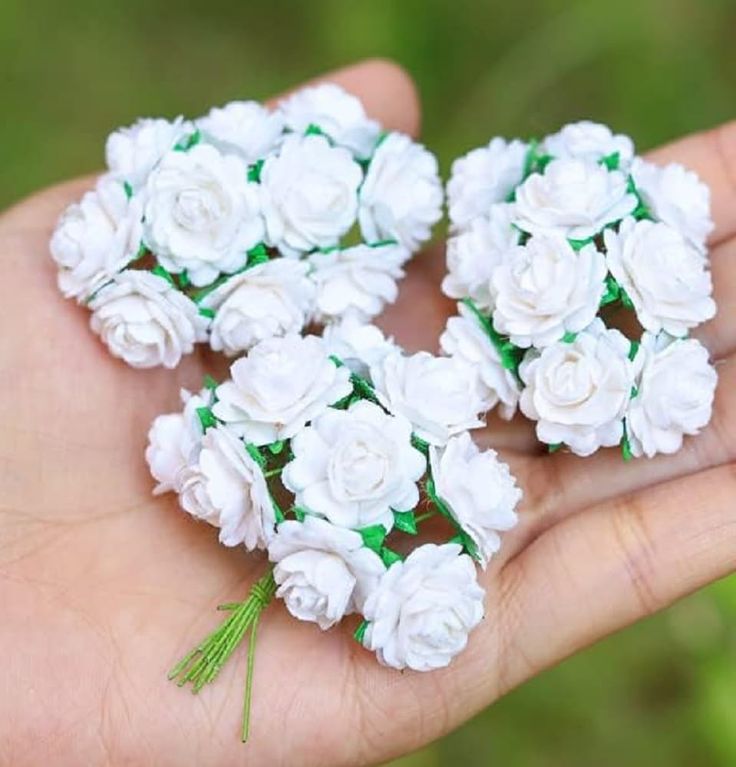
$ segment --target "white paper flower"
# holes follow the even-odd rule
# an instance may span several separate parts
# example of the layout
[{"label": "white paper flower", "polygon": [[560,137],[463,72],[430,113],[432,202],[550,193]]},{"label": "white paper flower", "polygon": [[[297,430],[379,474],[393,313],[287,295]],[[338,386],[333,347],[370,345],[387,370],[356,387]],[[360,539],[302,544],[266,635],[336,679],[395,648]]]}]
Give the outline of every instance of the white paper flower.
[{"label": "white paper flower", "polygon": [[387,414],[376,404],[361,399],[346,410],[328,409],[313,420],[311,425],[297,434],[290,444],[295,457],[285,468],[282,475],[283,485],[296,495],[295,504],[323,517],[338,526],[357,529],[380,524],[388,531],[394,526],[393,511],[410,511],[420,502],[417,482],[426,470],[426,459],[411,443],[412,427],[407,418]]},{"label": "white paper flower", "polygon": [[276,596],[282,598],[290,613],[298,619],[317,623],[325,631],[341,620],[343,616],[361,610],[367,595],[374,590],[385,568],[377,554],[364,546],[361,536],[354,531],[337,527],[323,520],[309,516],[302,522],[287,520],[280,525],[268,548],[270,560],[275,563],[273,575],[278,587]]},{"label": "white paper flower", "polygon": [[674,454],[681,448],[684,435],[695,435],[710,421],[718,374],[709,362],[708,350],[696,339],[675,339],[664,333],[655,336],[650,333],[644,333],[638,355],[643,357],[643,367],[637,383],[637,392],[631,401],[626,420],[631,450],[634,456],[646,455],[651,458],[658,453]]},{"label": "white paper flower", "polygon": [[280,336],[300,332],[310,317],[313,307],[315,295],[314,283],[307,277],[309,266],[304,262],[288,259],[274,259],[257,265],[231,277],[202,300],[201,305],[216,311],[210,327],[210,346],[216,351],[222,351],[231,356],[249,349],[260,341],[272,336]]},{"label": "white paper flower", "polygon": [[195,342],[206,340],[207,320],[199,314],[196,304],[162,278],[145,271],[127,270],[116,275],[113,281],[99,290],[88,304],[93,313],[90,320],[92,330],[100,336],[112,353],[134,367],[147,368],[161,365],[173,369],[184,354],[191,354]]},{"label": "white paper flower", "polygon": [[182,389],[181,396],[185,406],[182,412],[165,414],[155,418],[148,432],[148,443],[145,455],[151,474],[158,483],[154,490],[155,495],[171,491],[180,492],[183,472],[195,460],[200,448],[203,434],[201,424],[196,412],[198,408],[209,405],[209,393],[206,389],[198,394],[192,394]]},{"label": "white paper flower", "polygon": [[634,146],[632,141],[628,136],[621,134],[613,134],[608,126],[590,121],[585,120],[566,125],[558,132],[547,137],[543,143],[544,150],[555,158],[575,158],[593,162],[597,162],[604,158],[617,154],[619,158],[619,167],[626,168],[630,164],[634,154]]},{"label": "white paper flower", "polygon": [[359,223],[366,241],[373,242],[388,239],[395,240],[412,253],[421,245],[430,238],[432,226],[440,219],[442,212],[443,194],[435,156],[402,133],[389,133],[381,143],[371,159],[360,193]]},{"label": "white paper flower", "polygon": [[485,405],[490,410],[498,405],[500,414],[503,418],[510,419],[516,410],[520,394],[519,383],[511,370],[504,367],[497,349],[470,310],[460,303],[458,309],[460,315],[448,319],[445,329],[440,338],[440,347],[445,354],[463,361],[473,369],[478,377]]},{"label": "white paper flower", "polygon": [[221,107],[212,108],[207,115],[197,120],[197,125],[206,140],[225,153],[235,153],[241,156],[247,164],[252,164],[263,158],[279,144],[284,126],[281,115],[277,112],[270,112],[267,108],[255,101],[233,101]]},{"label": "white paper flower", "polygon": [[714,316],[716,309],[712,296],[712,282],[706,255],[688,242],[677,230],[666,224],[644,220],[637,222],[628,217],[616,233],[608,229],[604,234],[608,267],[612,275],[625,290],[633,304],[639,321],[646,330],[656,333],[662,330],[674,336],[684,335],[692,328]]},{"label": "white paper flower", "polygon": [[393,303],[398,295],[397,280],[404,276],[402,266],[409,257],[409,253],[401,246],[392,244],[376,246],[361,244],[343,250],[337,249],[313,254],[308,260],[313,269],[311,277],[316,286],[316,318],[323,322],[353,314],[366,321],[379,314],[387,303]]},{"label": "white paper flower", "polygon": [[179,273],[186,270],[190,280],[195,286],[203,286],[213,281],[222,272],[233,272],[246,264],[248,250],[264,239],[264,226],[260,211],[259,186],[247,181],[247,169],[243,160],[234,155],[223,155],[214,146],[199,144],[186,151],[173,151],[166,154],[148,180],[145,213],[145,240],[160,262],[170,272]]},{"label": "white paper flower", "polygon": [[515,509],[522,495],[508,466],[499,460],[497,453],[493,450],[480,451],[468,433],[454,437],[442,448],[431,447],[429,452],[432,476],[436,493],[446,505],[459,525],[475,543],[484,569],[492,555],[499,550],[501,543],[499,532],[508,531],[517,524],[518,518]]},{"label": "white paper flower", "polygon": [[419,352],[410,356],[398,354],[389,355],[371,368],[370,373],[378,396],[382,403],[390,412],[405,416],[412,424],[418,436],[431,444],[442,445],[454,434],[484,425],[477,415],[488,408],[488,401],[483,398],[483,388],[474,369],[458,357],[436,357],[426,352]]},{"label": "white paper flower", "polygon": [[142,118],[129,127],[120,128],[109,135],[105,146],[106,160],[109,169],[117,177],[129,183],[135,190],[144,184],[147,177],[162,157],[193,129],[181,116],[172,121],[159,118]]},{"label": "white paper flower", "polygon": [[247,451],[245,445],[225,427],[211,427],[204,433],[198,458],[182,473],[180,492],[181,507],[193,516],[219,528],[219,539],[222,544],[228,546],[244,545],[247,550],[265,547],[273,536],[275,525],[275,511],[262,470]]},{"label": "white paper flower", "polygon": [[301,89],[280,103],[279,110],[286,127],[298,133],[303,133],[311,126],[315,126],[325,133],[337,144],[347,148],[360,158],[366,158],[371,155],[380,134],[380,127],[378,123],[368,118],[360,100],[334,83],[324,83],[319,85]]},{"label": "white paper flower", "polygon": [[479,216],[488,214],[491,205],[505,201],[513,190],[522,180],[528,145],[518,140],[507,142],[501,138],[494,138],[487,147],[475,149],[454,161],[447,187],[449,214],[452,224],[457,228],[463,228],[473,219]]},{"label": "white paper flower", "polygon": [[58,280],[59,287],[64,296],[84,300],[98,289],[137,255],[141,243],[142,231],[142,210],[140,202],[137,198],[128,199],[122,183],[108,175],[99,178],[94,191],[86,192],[79,203],[75,203],[68,207],[59,220],[50,241],[50,253],[59,267]]},{"label": "white paper flower", "polygon": [[534,233],[546,231],[557,231],[574,240],[586,239],[595,235],[607,225],[619,220],[633,212],[637,205],[637,197],[628,191],[627,178],[621,171],[610,171],[600,164],[576,159],[558,159],[549,163],[543,173],[532,173],[516,191],[516,224],[525,231]]},{"label": "white paper flower", "polygon": [[349,315],[337,323],[328,325],[323,332],[323,337],[326,349],[329,354],[337,357],[353,372],[365,377],[370,375],[369,370],[370,366],[378,364],[385,356],[400,351],[392,338],[386,338],[381,330],[377,326],[363,322],[353,315]]},{"label": "white paper flower", "polygon": [[628,356],[632,345],[619,331],[607,328],[597,318],[588,329],[578,334],[573,343],[558,342],[539,353],[528,353],[520,368],[520,375],[526,385],[521,394],[520,407],[524,414],[537,422],[536,427],[538,439],[548,444],[564,443],[575,453],[582,456],[590,455],[599,448],[618,444],[623,436],[622,419],[628,406],[635,377],[635,368]]},{"label": "white paper flower", "polygon": [[356,221],[358,201],[357,190],[364,174],[347,149],[332,146],[323,135],[291,135],[284,140],[279,153],[267,158],[261,172],[261,184],[264,194],[264,213],[269,244],[275,246],[285,255],[294,257],[317,248],[333,247]]},{"label": "white paper flower", "polygon": [[338,368],[329,358],[322,339],[312,336],[303,337],[290,335],[283,337],[264,340],[251,349],[247,356],[236,361],[231,367],[231,379],[216,389],[218,400],[213,409],[215,415],[248,441],[260,445],[292,437],[330,405],[347,396],[352,390],[349,370],[344,367]]},{"label": "white paper flower", "polygon": [[482,309],[492,308],[493,302],[490,287],[490,279],[494,269],[503,262],[506,252],[519,242],[519,231],[512,226],[515,214],[513,204],[499,203],[490,206],[487,215],[479,216],[471,220],[465,227],[449,238],[447,245],[447,266],[448,272],[442,283],[442,291],[451,298],[470,298]]},{"label": "white paper flower", "polygon": [[427,671],[445,666],[466,647],[469,633],[482,621],[484,592],[477,582],[476,569],[470,557],[461,553],[461,547],[456,544],[425,544],[412,551],[404,561],[393,564],[382,577],[377,587],[366,600],[363,614],[368,623],[363,639],[364,646],[376,652],[380,664],[399,669],[410,668],[417,671]]},{"label": "white paper flower", "polygon": [[577,253],[559,232],[533,235],[523,246],[517,246],[507,252],[503,263],[494,270],[491,281],[491,287],[494,298],[493,320],[495,329],[508,336],[513,344],[523,348],[534,346],[541,348],[560,339],[568,332],[576,333],[588,326],[597,314],[602,296],[605,291],[606,263],[604,257],[593,244],[584,245]]},{"label": "white paper flower", "polygon": [[694,245],[701,249],[705,248],[706,239],[714,227],[710,211],[710,188],[700,180],[696,173],[677,163],[671,163],[665,166],[658,166],[637,157],[632,165],[631,172],[637,189],[645,203],[655,217],[676,229]]}]

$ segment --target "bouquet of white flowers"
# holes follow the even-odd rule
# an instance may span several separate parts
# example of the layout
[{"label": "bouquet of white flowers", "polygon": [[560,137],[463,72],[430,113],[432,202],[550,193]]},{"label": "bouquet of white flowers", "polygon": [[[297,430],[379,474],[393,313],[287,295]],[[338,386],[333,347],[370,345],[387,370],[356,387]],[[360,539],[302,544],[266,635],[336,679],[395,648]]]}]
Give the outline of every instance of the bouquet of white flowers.
[{"label": "bouquet of white flowers", "polygon": [[288,335],[261,341],[231,367],[231,379],[219,384],[209,379],[200,394],[184,394],[184,411],[157,417],[151,428],[146,456],[159,492],[174,491],[184,511],[219,528],[221,544],[266,550],[271,565],[245,602],[228,606],[228,620],[171,671],[171,677],[198,690],[213,678],[250,628],[250,678],[256,626],[262,609],[275,594],[295,618],[329,629],[349,615],[359,614],[354,637],[388,667],[426,671],[446,666],[466,645],[469,633],[484,618],[483,591],[476,578],[476,564],[484,568],[500,545],[500,533],[514,527],[521,493],[511,473],[493,450],[478,450],[466,429],[482,425],[477,414],[489,406],[470,366],[459,360],[422,353],[406,356],[375,327],[350,325],[333,328],[327,337]]},{"label": "bouquet of white flowers", "polygon": [[326,324],[352,315],[365,322],[396,298],[403,265],[427,238],[440,217],[443,196],[435,156],[403,134],[384,131],[367,117],[359,100],[332,83],[302,89],[271,110],[253,101],[230,103],[194,120],[143,119],[110,135],[106,146],[107,170],[94,189],[64,212],[51,239],[50,251],[59,268],[58,282],[62,293],[92,310],[91,325],[113,354],[135,367],[174,366],[201,341],[229,355],[239,354],[267,338],[301,332],[310,323]]},{"label": "bouquet of white flowers", "polygon": [[440,342],[444,353],[472,364],[489,401],[507,418],[518,408],[536,423],[537,437],[553,451],[563,446],[584,457],[601,447],[619,445],[625,457],[677,452],[685,435],[696,434],[710,419],[717,376],[705,348],[687,333],[716,314],[705,239],[711,230],[709,190],[694,173],[675,163],[662,168],[635,156],[632,141],[600,124],[580,121],[539,142],[504,141],[501,137],[455,161],[447,188],[452,231],[447,250],[448,273],[442,287],[449,297],[460,299],[459,316],[450,319]]}]

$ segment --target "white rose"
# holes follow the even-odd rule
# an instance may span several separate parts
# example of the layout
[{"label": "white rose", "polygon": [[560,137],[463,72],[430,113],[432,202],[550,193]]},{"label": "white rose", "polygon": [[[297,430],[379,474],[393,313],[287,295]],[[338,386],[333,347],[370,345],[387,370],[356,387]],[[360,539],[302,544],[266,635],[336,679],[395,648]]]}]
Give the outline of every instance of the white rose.
[{"label": "white rose", "polygon": [[386,338],[381,330],[377,326],[363,322],[353,315],[348,315],[339,322],[327,326],[323,332],[323,337],[328,354],[338,357],[353,372],[365,377],[369,375],[369,366],[378,364],[386,355],[400,351],[392,338]]},{"label": "white rose", "polygon": [[590,455],[599,448],[618,444],[623,436],[622,419],[629,404],[636,371],[628,356],[632,345],[618,330],[606,329],[601,320],[595,320],[589,328],[579,334],[572,343],[559,342],[538,353],[528,353],[520,368],[520,374],[526,386],[522,391],[520,405],[522,412],[529,418],[537,421],[536,429],[538,438],[548,444],[564,443],[575,453],[582,456]]},{"label": "white rose", "polygon": [[257,265],[229,278],[201,301],[201,305],[214,310],[215,314],[210,327],[210,347],[216,351],[222,351],[231,356],[246,350],[265,338],[300,332],[309,319],[314,304],[315,288],[308,276],[309,267],[305,262],[282,259],[274,259]]},{"label": "white rose", "polygon": [[447,185],[448,204],[450,220],[455,227],[462,228],[479,215],[487,214],[492,204],[505,201],[522,180],[527,153],[529,148],[527,144],[517,140],[509,141],[496,137],[485,147],[476,149],[455,160],[452,166],[450,179]]},{"label": "white rose", "polygon": [[581,240],[594,236],[607,225],[619,220],[632,213],[638,203],[636,196],[628,191],[626,175],[620,171],[610,171],[602,165],[575,159],[558,159],[549,163],[543,173],[532,173],[516,191],[516,224],[527,232],[558,231],[573,240]]},{"label": "white rose", "polygon": [[275,563],[273,574],[278,587],[276,596],[282,599],[290,613],[299,620],[317,623],[325,631],[337,623],[346,615],[362,610],[367,595],[373,591],[385,570],[382,560],[374,551],[365,547],[360,533],[335,526],[324,520],[308,515],[302,522],[288,520],[280,524],[268,547],[269,559]]},{"label": "white rose", "polygon": [[186,468],[181,476],[180,501],[182,508],[193,516],[219,528],[219,539],[222,544],[228,546],[244,545],[247,550],[266,547],[274,534],[275,522],[275,512],[263,472],[247,451],[242,441],[224,427],[211,427],[204,433],[198,458]]},{"label": "white rose", "polygon": [[198,455],[203,434],[201,424],[196,412],[199,407],[206,407],[209,403],[209,394],[207,390],[193,395],[182,389],[181,396],[185,406],[183,412],[172,413],[159,416],[153,421],[148,433],[148,443],[145,453],[146,460],[151,474],[158,483],[154,490],[154,496],[170,491],[179,492],[181,488],[182,474]]},{"label": "white rose", "polygon": [[710,188],[700,180],[696,173],[677,163],[672,163],[661,167],[637,157],[632,165],[631,173],[638,191],[655,218],[660,220],[676,229],[694,245],[704,250],[707,238],[714,228],[710,208]]},{"label": "white rose", "polygon": [[370,161],[360,193],[359,219],[361,231],[365,239],[373,242],[386,239],[396,240],[412,253],[430,237],[432,227],[442,216],[443,195],[436,157],[404,134],[390,133],[381,142]]},{"label": "white rose", "polygon": [[533,235],[523,246],[518,246],[507,252],[503,263],[494,270],[491,281],[491,287],[494,298],[493,322],[496,330],[509,337],[514,345],[524,348],[531,346],[543,347],[560,339],[568,332],[576,333],[588,326],[598,313],[600,301],[605,291],[606,263],[604,255],[591,243],[576,252],[562,234],[550,233]]},{"label": "white rose", "polygon": [[166,154],[148,180],[145,213],[145,241],[166,269],[175,274],[187,270],[190,281],[197,286],[207,285],[224,272],[233,272],[245,265],[248,250],[264,239],[264,227],[260,211],[259,186],[247,181],[247,168],[242,159],[235,155],[223,155],[214,146],[199,144],[186,151],[173,151]]},{"label": "white rose", "polygon": [[298,133],[303,133],[312,125],[318,127],[337,144],[351,150],[357,157],[366,158],[370,156],[379,137],[380,129],[378,123],[368,118],[360,100],[334,83],[325,83],[301,89],[280,103],[279,110],[286,127]]},{"label": "white rose", "polygon": [[477,414],[487,409],[488,403],[484,398],[483,388],[474,369],[470,365],[455,357],[436,357],[426,352],[419,352],[410,356],[395,354],[387,356],[379,363],[371,367],[370,374],[380,401],[390,412],[405,416],[413,425],[418,436],[431,444],[444,444],[451,436],[465,430],[479,427],[483,425]]},{"label": "white rose", "polygon": [[683,435],[695,435],[710,421],[718,375],[709,361],[708,350],[696,339],[675,339],[663,333],[656,336],[645,332],[638,354],[643,356],[643,368],[637,383],[637,391],[630,404],[626,420],[632,454],[636,456],[646,455],[651,458],[658,453],[672,454],[682,447]]},{"label": "white rose", "polygon": [[95,190],[86,192],[79,203],[75,203],[68,207],[59,220],[50,241],[50,253],[59,267],[58,280],[59,288],[66,297],[73,297],[81,301],[90,296],[138,254],[142,236],[142,210],[140,202],[136,197],[129,199],[121,182],[108,176],[104,176],[98,180]]},{"label": "white rose", "polygon": [[92,330],[99,335],[109,348],[112,354],[134,367],[145,368],[161,365],[168,368],[175,368],[183,355],[191,353],[195,342],[206,341],[207,320],[199,314],[197,305],[162,278],[145,271],[127,270],[115,275],[114,280],[99,290],[88,304],[93,313],[90,320]]},{"label": "white rose", "polygon": [[159,118],[141,118],[131,126],[118,129],[108,136],[105,149],[107,166],[116,177],[129,182],[135,190],[145,183],[146,178],[163,156],[175,146],[193,127],[185,122],[181,116],[172,121]]},{"label": "white rose", "polygon": [[411,443],[412,427],[405,417],[386,414],[378,405],[361,399],[345,410],[328,409],[313,420],[311,425],[297,434],[290,443],[295,458],[287,464],[282,474],[283,485],[296,495],[295,504],[313,513],[325,517],[334,525],[356,529],[381,524],[389,532],[394,525],[393,511],[410,511],[419,503],[419,492],[416,484],[426,470],[426,459]]},{"label": "white rose", "polygon": [[585,120],[566,125],[560,131],[545,138],[543,145],[545,151],[556,158],[575,158],[593,162],[597,162],[606,157],[618,154],[620,167],[625,168],[629,166],[634,154],[634,146],[632,141],[628,136],[621,134],[613,134],[608,126],[590,121]]},{"label": "white rose", "polygon": [[440,338],[440,347],[444,353],[467,363],[476,373],[483,391],[483,399],[488,410],[500,405],[500,416],[509,420],[516,410],[520,394],[519,383],[511,370],[504,367],[497,349],[470,310],[461,304],[457,307],[460,315],[448,319],[445,329]]},{"label": "white rose", "polygon": [[487,309],[492,308],[493,302],[490,287],[490,279],[495,267],[502,263],[506,252],[519,242],[519,231],[511,225],[515,215],[513,204],[499,203],[491,205],[486,215],[475,217],[461,230],[449,238],[447,245],[447,263],[448,273],[442,281],[442,291],[451,298],[471,298],[480,308]]},{"label": "white rose", "polygon": [[356,221],[358,198],[357,191],[363,176],[361,168],[346,149],[332,146],[323,135],[292,135],[285,139],[278,154],[269,156],[263,165],[260,182],[264,195],[264,213],[269,243],[288,256],[296,256],[314,249],[334,246]]},{"label": "white rose", "polygon": [[499,532],[508,531],[517,524],[518,518],[515,509],[522,495],[508,466],[499,460],[497,453],[493,450],[480,451],[468,433],[464,433],[451,439],[443,448],[430,447],[429,453],[432,477],[436,493],[446,505],[458,524],[476,544],[484,569],[491,557],[499,550],[501,542]]},{"label": "white rose", "polygon": [[263,158],[279,144],[284,126],[281,115],[276,112],[270,112],[267,108],[255,101],[233,101],[221,107],[212,108],[207,115],[197,120],[197,125],[207,140],[225,153],[234,153],[240,155],[247,164],[252,164]]},{"label": "white rose", "polygon": [[338,368],[328,356],[322,339],[312,336],[289,336],[267,339],[252,348],[246,356],[231,365],[231,380],[220,385],[216,391],[218,400],[213,407],[214,414],[249,442],[261,445],[292,437],[330,405],[351,394],[350,371],[344,367]]},{"label": "white rose", "polygon": [[399,669],[410,668],[417,671],[427,671],[446,666],[466,647],[469,633],[479,624],[484,615],[484,591],[477,582],[475,566],[469,556],[462,554],[459,544],[425,544],[412,551],[404,561],[393,564],[385,573],[366,601],[363,614],[368,623],[363,639],[364,647],[376,652],[380,664]]},{"label": "white rose", "polygon": [[308,260],[313,268],[311,278],[316,286],[316,318],[323,322],[350,314],[354,314],[363,320],[367,320],[380,313],[387,303],[393,303],[398,295],[397,280],[404,276],[402,266],[410,255],[402,246],[391,244],[376,246],[361,244],[345,249],[336,249],[325,252],[315,252]]},{"label": "white rose", "polygon": [[625,290],[633,304],[639,321],[646,330],[656,333],[662,330],[674,336],[684,335],[692,328],[714,316],[717,308],[711,296],[712,283],[707,256],[690,244],[677,230],[666,224],[644,220],[637,222],[628,217],[621,225],[617,233],[607,229],[604,235],[608,267],[612,275]]}]

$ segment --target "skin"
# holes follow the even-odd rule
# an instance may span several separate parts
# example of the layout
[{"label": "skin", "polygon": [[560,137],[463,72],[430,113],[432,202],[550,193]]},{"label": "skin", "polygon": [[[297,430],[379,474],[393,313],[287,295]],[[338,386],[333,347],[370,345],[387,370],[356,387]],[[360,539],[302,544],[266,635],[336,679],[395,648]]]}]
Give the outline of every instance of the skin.
[{"label": "skin", "polygon": [[[360,765],[378,763],[416,748],[448,732],[512,688],[608,634],[651,614],[736,568],[736,372],[733,356],[736,346],[736,271],[728,264],[736,254],[736,123],[690,137],[652,153],[657,162],[677,160],[695,169],[712,188],[716,227],[711,244],[718,317],[698,332],[719,362],[720,381],[712,425],[675,456],[623,464],[617,451],[603,451],[591,458],[541,454],[524,419],[505,424],[492,418],[479,439],[498,448],[525,490],[521,525],[505,537],[503,550],[483,576],[488,616],[452,667],[428,674],[402,673],[382,668],[349,637],[352,623],[326,633],[290,618],[278,604],[270,608],[260,626],[250,743],[239,743],[244,666],[242,653],[226,667],[219,680],[195,697],[166,681],[165,670],[217,623],[216,604],[242,598],[265,564],[258,557],[217,545],[216,531],[179,513],[173,496],[154,498],[143,454],[149,422],[158,414],[178,409],[179,387],[197,388],[205,371],[223,375],[223,362],[205,351],[187,358],[177,370],[136,371],[113,359],[88,329],[88,313],[60,297],[47,243],[58,214],[92,184],[88,177],[45,190],[0,216],[1,297],[4,325],[0,340],[3,397],[0,401],[0,649],[4,661],[0,697],[0,763],[11,765],[237,765]],[[414,259],[399,300],[380,323],[410,349],[433,349],[452,305],[439,292],[444,256],[436,249]],[[392,63],[371,60],[328,76],[362,98],[370,114],[390,128],[418,134],[419,99],[408,76]]]}]

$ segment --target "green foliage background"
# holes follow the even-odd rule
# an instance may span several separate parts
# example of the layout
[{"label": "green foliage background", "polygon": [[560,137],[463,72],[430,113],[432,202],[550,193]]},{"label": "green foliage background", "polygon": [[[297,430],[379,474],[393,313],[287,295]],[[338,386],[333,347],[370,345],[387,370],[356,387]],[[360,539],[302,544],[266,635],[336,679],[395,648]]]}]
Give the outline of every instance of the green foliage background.
[{"label": "green foliage background", "polygon": [[[140,115],[198,114],[209,106],[239,97],[265,97],[319,72],[365,56],[391,56],[408,68],[418,81],[424,104],[424,141],[438,153],[446,172],[452,157],[498,134],[527,136],[547,132],[572,119],[591,116],[633,135],[642,149],[733,117],[736,88],[736,4],[731,0],[445,0],[310,0],[209,0],[205,3],[165,0],[0,0],[0,207],[14,201],[40,186],[100,167],[103,139],[109,130]],[[511,694],[451,736],[395,764],[402,767],[485,766],[555,767],[612,766],[729,767],[736,764],[736,580],[727,580],[575,658]]]}]

